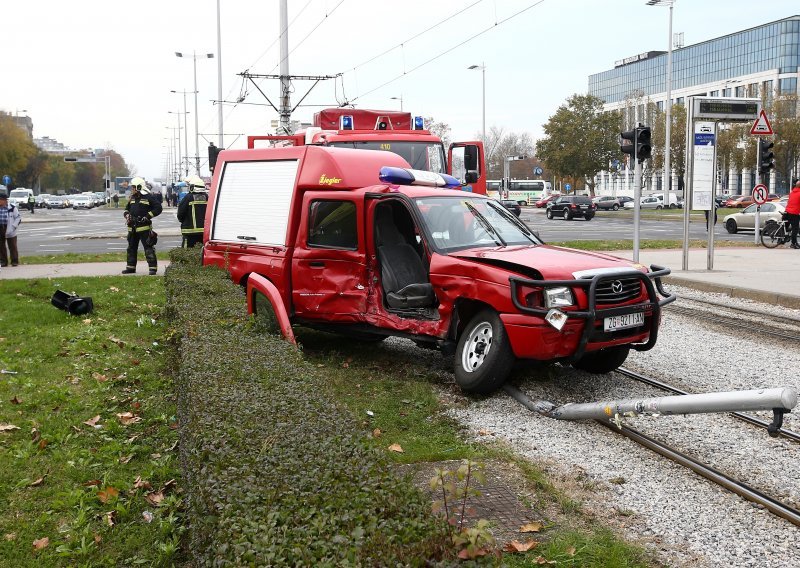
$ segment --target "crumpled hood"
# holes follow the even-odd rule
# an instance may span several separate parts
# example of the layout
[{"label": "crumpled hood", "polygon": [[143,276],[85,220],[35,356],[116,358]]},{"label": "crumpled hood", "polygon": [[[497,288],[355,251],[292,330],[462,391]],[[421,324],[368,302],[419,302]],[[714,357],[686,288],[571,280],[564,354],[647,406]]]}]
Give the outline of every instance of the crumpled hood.
[{"label": "crumpled hood", "polygon": [[[537,246],[515,246],[492,248],[476,248],[457,252],[452,255],[467,260],[507,265],[511,271],[514,265],[531,268],[541,273],[544,279],[568,280],[580,277],[573,274],[581,271],[611,268],[644,270],[644,265],[638,264],[602,253],[577,250],[547,245]],[[521,270],[523,274],[530,271]]]}]

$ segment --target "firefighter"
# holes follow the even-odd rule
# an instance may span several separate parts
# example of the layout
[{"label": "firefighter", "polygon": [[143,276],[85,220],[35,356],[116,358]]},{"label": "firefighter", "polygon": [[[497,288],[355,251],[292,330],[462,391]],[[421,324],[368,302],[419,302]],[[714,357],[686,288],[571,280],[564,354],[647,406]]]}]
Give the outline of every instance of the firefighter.
[{"label": "firefighter", "polygon": [[139,243],[142,243],[149,269],[149,275],[157,275],[157,261],[155,249],[155,234],[152,230],[152,219],[162,213],[162,206],[151,194],[144,179],[137,177],[130,181],[131,194],[124,213],[128,229],[127,266],[121,273],[126,274],[136,273],[137,256]]},{"label": "firefighter", "polygon": [[185,179],[189,192],[180,202],[177,209],[177,218],[181,223],[181,232],[183,237],[182,248],[190,248],[202,241],[208,197],[204,181],[198,176],[194,175]]}]

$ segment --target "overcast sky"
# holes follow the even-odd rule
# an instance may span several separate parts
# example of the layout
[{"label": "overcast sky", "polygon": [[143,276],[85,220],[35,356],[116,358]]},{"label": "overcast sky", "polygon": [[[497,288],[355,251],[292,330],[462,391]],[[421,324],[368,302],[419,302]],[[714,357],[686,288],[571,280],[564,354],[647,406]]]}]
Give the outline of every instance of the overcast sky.
[{"label": "overcast sky", "polygon": [[[486,125],[527,132],[538,138],[547,119],[569,95],[586,92],[588,75],[612,68],[615,61],[648,50],[667,50],[669,8],[646,6],[646,0],[289,0],[289,72],[298,75],[343,75],[341,80],[320,82],[303,104],[336,106],[345,97],[361,108],[399,110],[402,95],[404,110],[450,124],[454,140],[472,139],[481,129],[481,72],[467,66],[486,65]],[[178,59],[173,52],[217,53],[216,0],[141,0],[131,3],[90,0],[28,0],[3,3],[0,109],[32,117],[35,137],[50,136],[72,148],[113,147],[148,180],[163,176],[166,147],[180,116],[167,111],[183,111],[183,97],[169,90],[193,90],[192,59]],[[221,0],[223,99],[233,102],[242,92],[241,72],[279,74],[279,0]],[[798,0],[676,0],[673,15],[673,32],[685,32],[685,46],[800,13]],[[250,84],[244,105],[223,105],[226,147],[244,147],[247,134],[265,134],[277,114]],[[217,59],[197,59],[200,153],[204,157],[208,139],[217,142]],[[187,99],[189,154],[194,156],[194,98]],[[260,86],[277,106],[279,83],[265,80]],[[302,106],[291,118],[307,122],[320,106]],[[296,104],[312,83],[295,80],[292,104]],[[418,37],[413,37],[443,20],[448,20]]]}]

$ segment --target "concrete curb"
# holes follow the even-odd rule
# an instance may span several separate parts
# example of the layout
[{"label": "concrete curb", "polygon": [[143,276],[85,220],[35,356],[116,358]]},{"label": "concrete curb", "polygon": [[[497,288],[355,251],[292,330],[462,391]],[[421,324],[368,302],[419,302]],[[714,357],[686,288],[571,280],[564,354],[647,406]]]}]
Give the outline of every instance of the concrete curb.
[{"label": "concrete curb", "polygon": [[677,276],[670,275],[663,279],[666,284],[673,284],[700,291],[718,293],[727,295],[733,298],[741,298],[796,309],[800,309],[800,298],[778,293],[764,291],[713,283],[697,281]]}]

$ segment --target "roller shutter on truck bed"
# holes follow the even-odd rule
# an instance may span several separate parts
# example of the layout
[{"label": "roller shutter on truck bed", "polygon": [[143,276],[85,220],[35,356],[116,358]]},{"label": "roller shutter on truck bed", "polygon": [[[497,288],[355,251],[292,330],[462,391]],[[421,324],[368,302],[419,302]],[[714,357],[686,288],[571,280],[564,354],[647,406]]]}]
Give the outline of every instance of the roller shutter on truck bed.
[{"label": "roller shutter on truck bed", "polygon": [[273,245],[285,245],[287,227],[299,160],[273,160],[271,161],[226,162],[218,188],[212,239],[214,240]]}]

